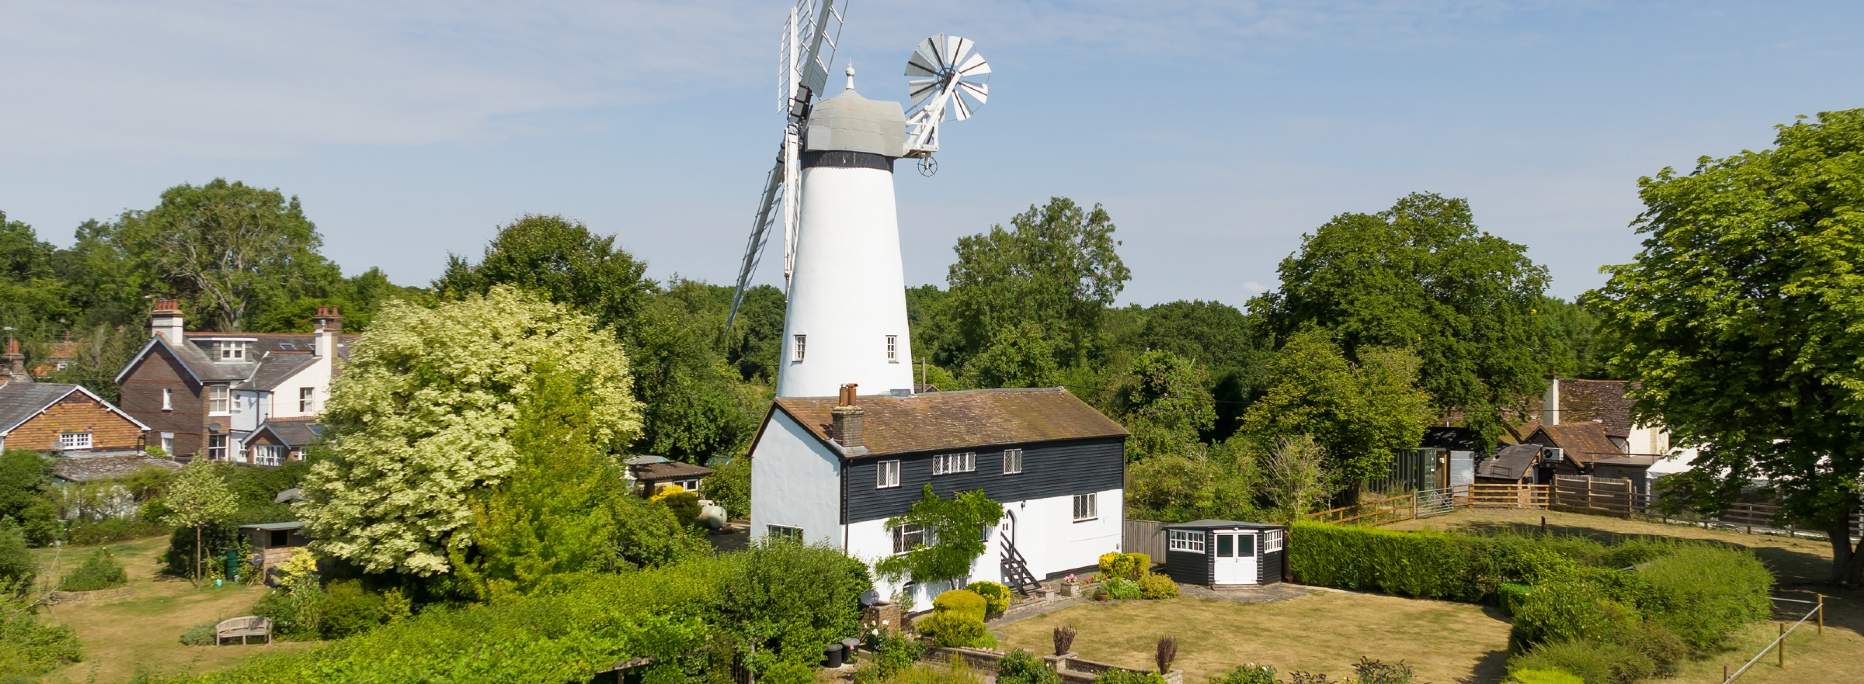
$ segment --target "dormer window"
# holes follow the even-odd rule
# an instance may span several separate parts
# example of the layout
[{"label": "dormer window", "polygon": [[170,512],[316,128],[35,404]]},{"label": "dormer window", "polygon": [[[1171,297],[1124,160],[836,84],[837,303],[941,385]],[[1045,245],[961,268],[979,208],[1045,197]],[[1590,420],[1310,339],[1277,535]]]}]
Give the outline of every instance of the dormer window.
[{"label": "dormer window", "polygon": [[218,359],[224,361],[242,361],[247,358],[249,343],[244,341],[231,341],[223,340],[215,343]]}]

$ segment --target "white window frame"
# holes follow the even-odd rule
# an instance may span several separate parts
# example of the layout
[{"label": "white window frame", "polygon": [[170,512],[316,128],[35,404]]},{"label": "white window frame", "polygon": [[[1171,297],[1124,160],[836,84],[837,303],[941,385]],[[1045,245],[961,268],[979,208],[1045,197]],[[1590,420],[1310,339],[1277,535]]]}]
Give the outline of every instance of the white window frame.
[{"label": "white window frame", "polygon": [[804,542],[804,533],[802,527],[768,524],[766,528],[766,536],[773,539],[789,541],[800,544]]},{"label": "white window frame", "polygon": [[315,407],[315,387],[301,387],[299,390],[299,411],[302,413],[308,413],[313,411]]},{"label": "white window frame", "polygon": [[162,404],[161,409],[164,411],[173,411],[172,388],[162,388]]},{"label": "white window frame", "polygon": [[1281,551],[1283,547],[1283,531],[1279,530],[1268,530],[1263,532],[1260,552],[1265,554],[1267,553]]},{"label": "white window frame", "polygon": [[678,486],[687,491],[697,493],[700,489],[700,479],[695,478],[675,481],[669,483]]},{"label": "white window frame", "polygon": [[222,361],[244,361],[247,357],[250,343],[244,341],[222,340],[215,343],[218,359]]},{"label": "white window frame", "polygon": [[1206,553],[1207,537],[1205,532],[1194,530],[1168,530],[1168,550],[1202,554]]},{"label": "white window frame", "polygon": [[159,444],[167,458],[175,458],[174,447],[174,433],[170,432],[162,432],[159,436]]},{"label": "white window frame", "polygon": [[1002,471],[1004,475],[1008,475],[1019,474],[1023,472],[1023,450],[1019,448],[1015,449],[1006,449],[1003,453],[1003,466]]},{"label": "white window frame", "polygon": [[933,475],[942,475],[971,472],[975,472],[975,452],[956,452],[958,453],[941,454],[933,456]]},{"label": "white window frame", "polygon": [[929,533],[919,525],[907,523],[889,529],[892,542],[893,555],[900,555],[925,546],[931,542]]},{"label": "white window frame", "polygon": [[86,431],[82,432],[61,432],[59,436],[59,446],[61,450],[86,450],[94,448],[93,433]]},{"label": "white window frame", "polygon": [[1097,493],[1075,494],[1072,499],[1073,505],[1073,521],[1077,523],[1091,521],[1098,519],[1097,508]]},{"label": "white window frame", "polygon": [[793,334],[793,349],[792,362],[796,363],[800,363],[804,361],[806,350],[806,334]]},{"label": "white window frame", "polygon": [[901,462],[897,460],[884,460],[878,462],[876,470],[877,474],[876,489],[899,488],[901,480]]},{"label": "white window frame", "polygon": [[[205,448],[206,459],[210,461],[221,460],[229,460],[228,453],[231,441],[230,435],[208,435]],[[215,446],[215,440],[219,440],[219,447]]]},{"label": "white window frame", "polygon": [[226,385],[207,385],[207,394],[208,415],[232,415],[232,405],[234,401],[231,388]]},{"label": "white window frame", "polygon": [[887,360],[891,363],[898,363],[897,343],[898,335],[885,335],[885,348]]},{"label": "white window frame", "polygon": [[283,464],[288,457],[287,448],[282,445],[254,445],[253,449],[252,462],[256,465],[278,466]]}]

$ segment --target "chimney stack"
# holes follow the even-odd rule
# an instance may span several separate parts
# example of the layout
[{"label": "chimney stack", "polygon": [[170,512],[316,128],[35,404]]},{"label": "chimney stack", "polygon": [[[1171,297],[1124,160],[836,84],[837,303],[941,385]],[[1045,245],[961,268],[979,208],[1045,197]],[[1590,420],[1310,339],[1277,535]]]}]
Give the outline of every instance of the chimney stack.
[{"label": "chimney stack", "polygon": [[4,354],[0,356],[0,364],[4,364],[4,369],[0,371],[5,376],[0,378],[0,386],[13,382],[29,382],[33,381],[25,366],[25,358],[21,351],[17,339],[9,335]]},{"label": "chimney stack", "polygon": [[338,306],[323,305],[317,307],[313,321],[315,354],[320,358],[327,359],[333,358],[336,352],[337,342],[342,330],[340,312]]},{"label": "chimney stack", "polygon": [[857,384],[841,384],[837,404],[832,410],[832,430],[835,441],[845,448],[864,448],[863,416],[865,411],[858,406]]},{"label": "chimney stack", "polygon": [[151,334],[162,338],[173,347],[183,343],[184,318],[175,298],[156,299],[150,318]]}]

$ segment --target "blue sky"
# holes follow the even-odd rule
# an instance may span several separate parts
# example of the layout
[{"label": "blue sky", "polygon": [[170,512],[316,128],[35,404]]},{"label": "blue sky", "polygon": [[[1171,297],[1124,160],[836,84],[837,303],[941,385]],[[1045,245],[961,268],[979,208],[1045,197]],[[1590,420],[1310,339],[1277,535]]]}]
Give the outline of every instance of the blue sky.
[{"label": "blue sky", "polygon": [[[1637,177],[1770,143],[1774,123],[1864,103],[1863,3],[1117,2],[852,2],[837,70],[851,58],[864,95],[904,99],[903,60],[919,38],[939,32],[972,36],[993,63],[992,99],[976,118],[948,129],[937,177],[925,179],[902,164],[897,180],[908,283],[943,282],[953,242],[1056,194],[1104,204],[1115,218],[1133,277],[1121,299],[1141,304],[1195,297],[1238,304],[1276,281],[1275,266],[1310,231],[1338,212],[1379,210],[1411,190],[1468,197],[1484,229],[1520,243],[1553,273],[1552,293],[1567,297],[1601,283],[1598,267],[1634,256]],[[63,245],[81,220],[152,206],[165,187],[223,176],[298,194],[324,236],[325,253],[351,272],[380,265],[399,283],[424,283],[439,273],[448,251],[477,255],[498,225],[525,213],[561,213],[584,221],[650,262],[650,273],[729,282],[780,130],[774,102],[776,38],[788,6],[782,2],[551,3],[542,8],[454,3],[0,3],[0,208]],[[776,258],[766,258],[761,281],[777,282]]]}]

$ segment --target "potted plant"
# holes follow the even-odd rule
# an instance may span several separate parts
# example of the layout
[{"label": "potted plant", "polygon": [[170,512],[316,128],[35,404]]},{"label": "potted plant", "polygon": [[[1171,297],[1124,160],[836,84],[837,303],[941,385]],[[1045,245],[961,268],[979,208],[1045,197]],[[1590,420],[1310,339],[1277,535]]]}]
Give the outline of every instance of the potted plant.
[{"label": "potted plant", "polygon": [[1083,584],[1076,575],[1070,573],[1061,580],[1060,587],[1060,595],[1067,597],[1071,597],[1079,595]]}]

